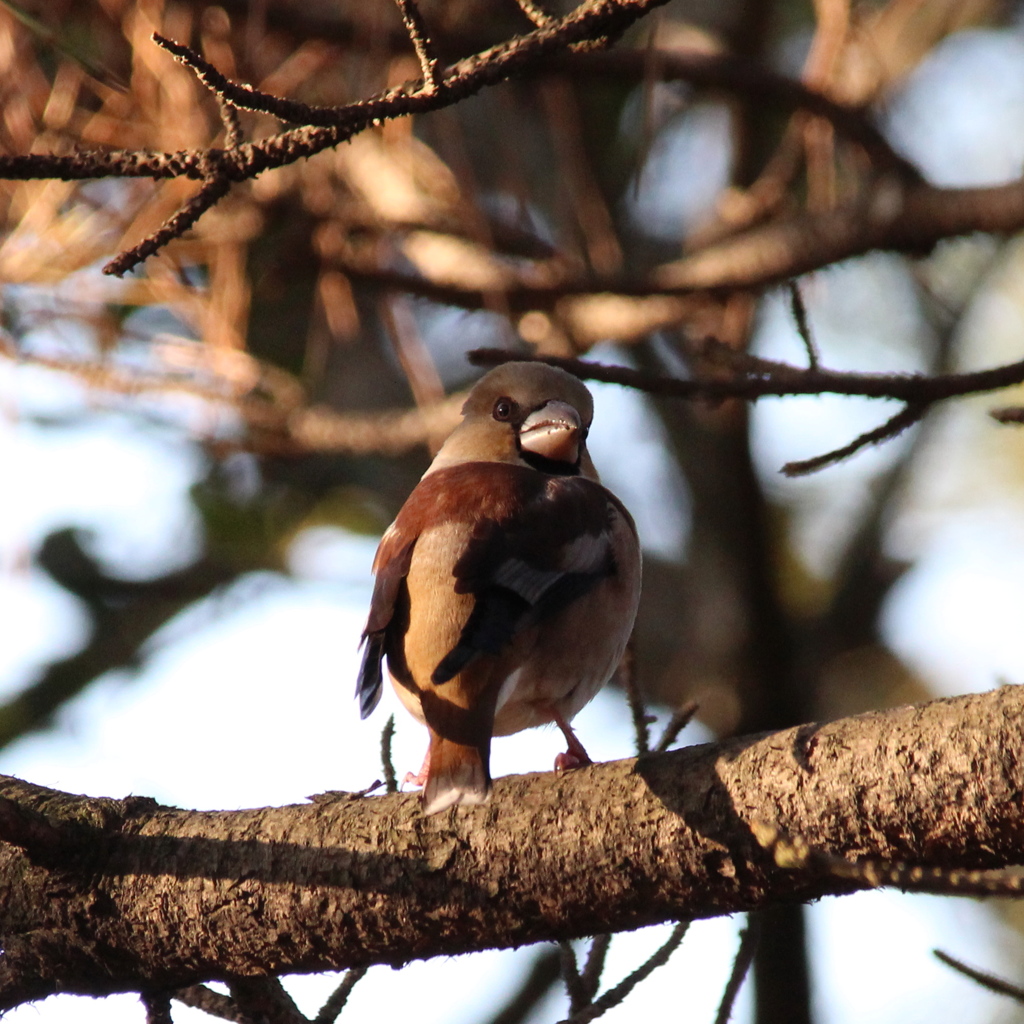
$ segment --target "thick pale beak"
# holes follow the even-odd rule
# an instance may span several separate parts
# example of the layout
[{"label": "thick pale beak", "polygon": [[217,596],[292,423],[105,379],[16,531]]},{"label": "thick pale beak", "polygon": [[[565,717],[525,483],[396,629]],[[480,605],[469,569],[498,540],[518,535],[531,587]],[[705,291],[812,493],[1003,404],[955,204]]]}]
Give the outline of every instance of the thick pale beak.
[{"label": "thick pale beak", "polygon": [[520,428],[519,437],[522,449],[545,458],[572,464],[578,461],[583,434],[582,425],[578,412],[570,405],[562,401],[552,400],[528,416]]}]

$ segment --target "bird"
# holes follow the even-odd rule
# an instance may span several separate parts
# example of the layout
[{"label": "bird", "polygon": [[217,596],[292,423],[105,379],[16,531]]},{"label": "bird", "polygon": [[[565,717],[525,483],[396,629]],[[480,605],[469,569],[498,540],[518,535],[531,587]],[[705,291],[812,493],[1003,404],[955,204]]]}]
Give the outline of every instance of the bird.
[{"label": "bird", "polygon": [[489,371],[472,387],[464,404],[461,423],[451,433],[381,539],[372,567],[375,578],[356,689],[363,720],[376,708],[383,688],[383,662],[402,705],[429,730],[429,748],[421,770],[404,781],[422,785],[423,814],[433,814],[458,804],[483,804],[491,792],[490,757],[491,738],[554,722],[566,738],[567,750],[556,758],[555,769],[563,770],[593,763],[569,723],[618,669],[634,624],[641,586],[641,552],[634,521],[622,502],[600,483],[585,442],[593,417],[593,396],[579,379],[561,368],[538,362],[513,361]]}]

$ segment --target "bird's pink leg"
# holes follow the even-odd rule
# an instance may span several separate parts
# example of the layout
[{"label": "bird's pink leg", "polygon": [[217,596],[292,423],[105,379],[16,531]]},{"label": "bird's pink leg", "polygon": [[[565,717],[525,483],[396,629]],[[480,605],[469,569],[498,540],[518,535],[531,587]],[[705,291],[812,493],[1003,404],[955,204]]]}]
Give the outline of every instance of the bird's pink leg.
[{"label": "bird's pink leg", "polygon": [[421,787],[425,785],[429,777],[430,749],[428,746],[428,750],[420,769],[418,773],[407,772],[403,780],[403,785],[410,784]]},{"label": "bird's pink leg", "polygon": [[567,751],[556,756],[554,767],[556,771],[560,771],[589,765],[593,763],[582,744],[577,737],[569,724],[557,709],[553,707],[552,712],[554,722],[562,732],[567,742]]}]

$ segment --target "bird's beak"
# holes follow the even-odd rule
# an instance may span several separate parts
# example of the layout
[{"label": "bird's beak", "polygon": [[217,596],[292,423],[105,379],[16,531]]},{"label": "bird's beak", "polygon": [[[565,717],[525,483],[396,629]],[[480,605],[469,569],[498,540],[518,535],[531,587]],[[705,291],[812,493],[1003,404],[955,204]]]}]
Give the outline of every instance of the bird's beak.
[{"label": "bird's beak", "polygon": [[533,454],[574,465],[578,461],[583,435],[582,425],[579,414],[570,404],[560,401],[552,400],[528,416],[521,426],[519,433],[520,444],[523,449]]}]

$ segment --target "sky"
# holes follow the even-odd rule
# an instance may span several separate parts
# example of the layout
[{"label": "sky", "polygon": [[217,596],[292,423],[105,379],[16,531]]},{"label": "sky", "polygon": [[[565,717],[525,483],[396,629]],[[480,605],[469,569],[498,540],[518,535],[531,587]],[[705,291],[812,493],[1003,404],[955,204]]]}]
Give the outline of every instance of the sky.
[{"label": "sky", "polygon": [[[66,707],[52,729],[0,751],[0,771],[42,784],[95,795],[145,794],[178,806],[223,809],[294,802],[327,789],[360,789],[379,776],[379,732],[390,711],[396,713],[395,761],[400,775],[419,766],[426,739],[389,693],[369,722],[360,722],[352,696],[359,638],[369,600],[375,539],[321,527],[300,534],[289,553],[290,575],[252,574],[180,615],[153,639],[138,673],[111,673]],[[74,600],[31,567],[31,554],[49,531],[72,523],[92,530],[94,548],[112,571],[146,577],[184,564],[195,551],[200,531],[186,494],[202,463],[180,422],[144,422],[127,411],[103,409],[73,382],[0,360],[0,458],[10,482],[0,509],[0,620],[8,624],[0,651],[0,697],[17,692],[43,663],[74,651],[84,637],[84,619]],[[944,412],[891,536],[892,552],[917,559],[885,608],[886,639],[943,694],[988,688],[1001,680],[1024,682],[1024,633],[1019,626],[1024,587],[1024,519],[1010,456],[991,452],[1014,444],[976,402]],[[939,964],[930,952],[936,946],[987,970],[1018,978],[1022,941],[979,901],[877,892],[821,901],[809,914],[816,1002],[822,1024],[1009,1020],[1007,1005]],[[1004,180],[1021,172],[1024,105],[1024,44],[1016,33],[967,32],[940,46],[889,108],[888,129],[933,180],[952,185]],[[830,398],[763,402],[754,409],[754,448],[764,479],[795,508],[805,559],[824,571],[854,504],[866,499],[878,471],[895,458],[904,439],[802,482],[779,478],[778,466],[848,439],[890,415],[871,403]],[[913,284],[900,261],[880,256],[839,267],[809,282],[807,298],[825,361],[838,368],[915,369]],[[658,449],[656,424],[641,398],[610,386],[595,386],[597,410],[591,448],[607,483],[636,514],[646,550],[670,557],[684,549],[688,526],[685,492]],[[534,954],[526,949],[411,964],[395,979],[390,968],[375,967],[356,988],[342,1020],[480,1021],[515,985]],[[676,1006],[688,1021],[713,1021],[743,919],[698,921],[673,959],[604,1020],[620,1024]],[[695,216],[693,193],[672,192],[664,167],[675,167],[676,181],[721,127],[713,109],[702,107],[654,150],[635,216],[675,202],[681,220]],[[144,1017],[135,997],[102,1000],[57,997],[10,1013],[12,1024],[128,1024]],[[578,731],[596,760],[630,756],[633,741],[620,694],[603,692],[577,719]],[[1004,295],[1004,308],[985,311],[961,358],[973,366],[1020,355],[1019,314]],[[537,730],[494,743],[495,775],[548,767],[561,747],[556,730]],[[605,977],[611,985],[641,963],[666,937],[665,927],[615,937]],[[799,344],[780,299],[768,304],[757,351],[777,358],[800,359]],[[337,981],[333,975],[287,981],[302,1009],[312,1014]],[[1005,458],[1007,473],[997,482],[978,476],[979,448],[990,458]],[[533,1016],[538,1023],[565,1015],[566,999],[557,992]],[[743,991],[734,1020],[749,1020],[749,990]],[[684,733],[683,742],[702,742],[707,736],[697,724]],[[198,1020],[197,1012],[174,1008],[178,1024]],[[64,421],[42,425],[33,418],[57,415]]]}]

